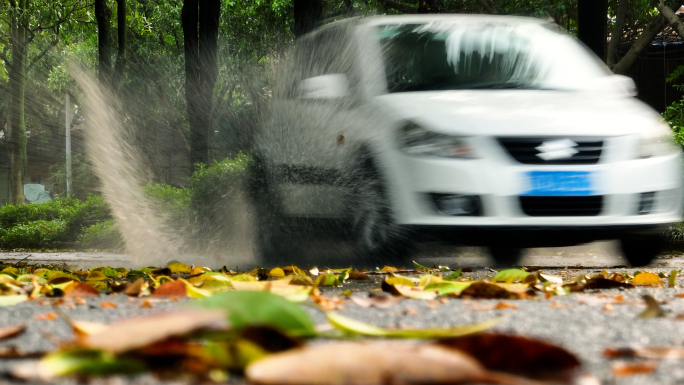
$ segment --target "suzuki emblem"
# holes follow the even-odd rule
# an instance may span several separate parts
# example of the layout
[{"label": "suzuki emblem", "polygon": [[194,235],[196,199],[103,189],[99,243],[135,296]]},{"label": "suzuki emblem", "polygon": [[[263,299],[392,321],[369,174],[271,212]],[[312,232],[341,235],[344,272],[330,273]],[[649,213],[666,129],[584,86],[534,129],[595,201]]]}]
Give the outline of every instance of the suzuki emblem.
[{"label": "suzuki emblem", "polygon": [[552,140],[543,142],[541,145],[535,148],[539,152],[536,156],[546,161],[552,160],[569,158],[578,153],[579,151],[575,148],[578,144],[570,139],[560,139],[558,140]]}]

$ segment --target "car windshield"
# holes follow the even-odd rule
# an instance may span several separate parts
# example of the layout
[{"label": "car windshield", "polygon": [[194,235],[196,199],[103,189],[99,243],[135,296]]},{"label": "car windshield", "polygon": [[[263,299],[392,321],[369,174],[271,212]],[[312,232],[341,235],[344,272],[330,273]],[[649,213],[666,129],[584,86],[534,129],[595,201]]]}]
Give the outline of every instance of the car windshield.
[{"label": "car windshield", "polygon": [[380,25],[377,32],[383,49],[383,57],[389,92],[426,91],[464,89],[579,89],[590,85],[593,78],[606,76],[607,72],[589,52],[571,37],[553,31],[541,24],[531,23],[515,23],[507,24],[466,21],[460,22],[437,22],[421,24]]}]

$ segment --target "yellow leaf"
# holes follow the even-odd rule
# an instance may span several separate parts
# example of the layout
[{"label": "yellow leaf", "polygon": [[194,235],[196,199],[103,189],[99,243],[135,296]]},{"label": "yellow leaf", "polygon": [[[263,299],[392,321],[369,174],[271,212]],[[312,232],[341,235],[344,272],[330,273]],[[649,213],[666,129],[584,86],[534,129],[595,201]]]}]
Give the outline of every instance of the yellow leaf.
[{"label": "yellow leaf", "polygon": [[188,265],[178,262],[173,262],[175,263],[171,263],[166,267],[174,274],[178,274],[191,273],[191,269]]},{"label": "yellow leaf", "polygon": [[631,282],[634,285],[655,285],[662,284],[659,276],[653,273],[647,272],[642,272],[634,277]]},{"label": "yellow leaf", "polygon": [[280,278],[285,276],[285,273],[283,269],[277,267],[270,270],[270,271],[267,276]]},{"label": "yellow leaf", "polygon": [[436,291],[425,290],[421,287],[408,286],[400,285],[394,285],[395,289],[403,296],[414,299],[425,299],[427,300],[434,299],[437,295]]},{"label": "yellow leaf", "polygon": [[102,272],[98,271],[91,271],[86,278],[86,281],[99,281],[106,280],[107,278]]}]

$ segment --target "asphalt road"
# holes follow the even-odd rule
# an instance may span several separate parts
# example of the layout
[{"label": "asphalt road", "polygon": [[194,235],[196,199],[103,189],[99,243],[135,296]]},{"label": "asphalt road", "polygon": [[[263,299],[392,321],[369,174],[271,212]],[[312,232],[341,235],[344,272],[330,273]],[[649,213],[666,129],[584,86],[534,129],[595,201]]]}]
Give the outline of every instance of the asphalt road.
[{"label": "asphalt road", "polygon": [[[604,357],[603,352],[606,348],[637,347],[655,347],[684,348],[684,322],[678,316],[684,313],[684,286],[684,279],[678,278],[676,288],[641,288],[622,290],[604,290],[545,299],[543,295],[531,300],[467,300],[452,298],[438,304],[408,299],[388,309],[362,308],[350,301],[345,302],[342,314],[379,326],[423,328],[457,326],[504,316],[503,321],[493,330],[543,339],[565,347],[581,359],[584,371],[594,376],[604,384],[684,384],[684,365],[678,360],[647,360],[658,367],[653,373],[642,375],[616,376],[611,368],[619,362]],[[522,265],[541,267],[547,274],[571,276],[582,274],[594,274],[602,270],[635,272],[635,268],[628,268],[610,244],[593,244],[577,248],[529,250]],[[54,350],[56,344],[73,338],[69,325],[63,320],[36,320],[41,315],[53,309],[33,301],[0,309],[0,327],[21,323],[28,324],[28,330],[18,338],[0,342],[0,348],[13,345],[24,351]],[[121,318],[182,306],[184,302],[155,302],[153,309],[141,308],[141,301],[131,301],[121,295],[87,299],[87,304],[68,308],[62,305],[60,309],[72,319],[85,321],[108,322]],[[104,265],[130,267],[130,259],[122,254],[90,253],[1,253],[0,260],[6,262],[24,260],[36,263],[63,263],[70,267],[84,268]],[[431,254],[419,255],[416,261],[420,263],[472,268],[471,278],[493,275],[493,263],[480,249],[433,250]],[[641,295],[648,293],[663,303],[667,317],[643,319],[636,316],[645,309]],[[639,270],[665,272],[682,268],[684,258],[670,255],[659,258],[650,267]],[[350,283],[341,288],[326,289],[328,296],[347,289],[358,289],[354,295],[365,296],[370,289],[379,287],[380,277],[369,283]],[[23,360],[0,360],[0,383],[14,381],[6,375],[12,366]],[[158,383],[148,375],[135,379],[134,383]],[[310,310],[317,323],[326,323],[322,315]],[[116,308],[100,308],[102,301],[115,302]],[[622,303],[610,303],[613,295],[624,295]],[[236,265],[235,261],[213,260],[220,265]],[[502,302],[512,306],[504,309],[494,309],[495,305]],[[131,379],[117,379],[110,383],[129,383]],[[241,267],[250,268],[250,261],[241,261]],[[59,383],[78,383],[74,379]]]}]

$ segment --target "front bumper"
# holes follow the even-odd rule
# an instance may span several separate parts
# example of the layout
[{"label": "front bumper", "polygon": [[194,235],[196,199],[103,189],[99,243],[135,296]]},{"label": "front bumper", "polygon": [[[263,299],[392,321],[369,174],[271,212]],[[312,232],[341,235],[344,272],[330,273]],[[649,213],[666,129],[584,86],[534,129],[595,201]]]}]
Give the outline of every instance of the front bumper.
[{"label": "front bumper", "polygon": [[[591,165],[531,165],[517,163],[500,150],[491,138],[479,138],[476,148],[482,150],[483,155],[478,159],[454,159],[408,156],[397,149],[388,147],[383,150],[383,163],[387,174],[385,180],[397,222],[406,226],[473,226],[477,227],[516,228],[559,226],[577,230],[593,226],[661,226],[681,221],[684,194],[680,154],[675,154],[644,159],[629,159],[630,149],[633,144],[628,137],[607,138],[604,155],[599,163]],[[524,175],[531,171],[587,171],[595,175],[595,193],[603,197],[599,215],[583,216],[565,215],[561,216],[543,215],[535,216],[527,215],[521,206],[520,196],[526,189]],[[458,216],[441,214],[428,199],[433,194],[453,194],[476,195],[481,201],[482,207],[481,216]],[[644,193],[654,193],[653,206],[648,214],[639,214],[639,207]]]}]

